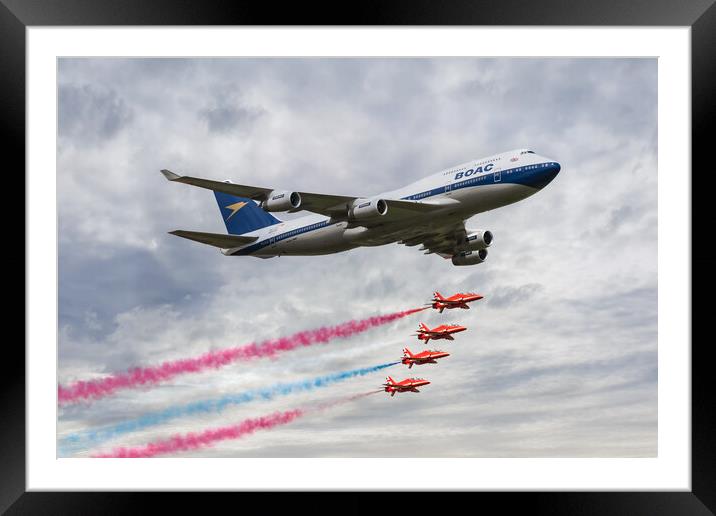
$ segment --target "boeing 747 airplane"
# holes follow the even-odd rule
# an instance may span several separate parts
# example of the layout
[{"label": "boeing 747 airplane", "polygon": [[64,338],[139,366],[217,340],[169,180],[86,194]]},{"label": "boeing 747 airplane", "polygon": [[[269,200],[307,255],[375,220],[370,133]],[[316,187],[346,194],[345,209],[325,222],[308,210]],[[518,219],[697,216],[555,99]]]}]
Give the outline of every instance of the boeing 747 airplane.
[{"label": "boeing 747 airplane", "polygon": [[[465,221],[473,215],[517,202],[538,192],[554,179],[562,167],[554,160],[543,157],[528,149],[519,149],[464,163],[442,171],[402,188],[370,197],[333,195],[273,189],[178,175],[167,170],[161,171],[169,181],[189,184],[214,191],[228,234],[222,234],[177,230],[169,233],[219,248],[224,255],[261,257],[321,255],[335,253],[363,246],[379,246],[394,242],[410,246],[421,244],[420,250],[428,254],[435,253],[451,261],[456,266],[479,264],[486,260],[487,250],[493,240],[493,234],[488,230],[465,228]],[[313,213],[290,221],[281,221],[270,212],[296,212],[303,210]]]}]

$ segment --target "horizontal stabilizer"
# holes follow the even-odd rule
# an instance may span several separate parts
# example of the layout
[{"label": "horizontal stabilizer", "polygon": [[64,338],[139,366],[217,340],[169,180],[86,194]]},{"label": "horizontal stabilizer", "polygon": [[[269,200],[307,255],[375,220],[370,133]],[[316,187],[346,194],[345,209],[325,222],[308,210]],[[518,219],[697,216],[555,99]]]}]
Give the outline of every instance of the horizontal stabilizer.
[{"label": "horizontal stabilizer", "polygon": [[205,244],[220,248],[227,249],[242,246],[256,241],[259,238],[255,236],[244,236],[221,234],[180,230],[176,230],[169,233],[177,236]]}]

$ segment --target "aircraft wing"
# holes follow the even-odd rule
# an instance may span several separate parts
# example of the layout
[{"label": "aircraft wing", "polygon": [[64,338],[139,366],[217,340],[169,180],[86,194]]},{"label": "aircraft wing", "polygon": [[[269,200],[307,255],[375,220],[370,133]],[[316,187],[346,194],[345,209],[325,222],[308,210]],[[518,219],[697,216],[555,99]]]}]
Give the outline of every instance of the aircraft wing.
[{"label": "aircraft wing", "polygon": [[[464,221],[439,227],[417,227],[413,229],[412,234],[408,233],[399,243],[408,246],[415,246],[422,243],[420,249],[426,254],[437,253],[444,257],[447,255],[453,255],[456,251],[456,247],[466,236]],[[440,300],[439,303],[446,303],[446,301]]]},{"label": "aircraft wing", "polygon": [[171,234],[212,246],[227,249],[245,245],[255,241],[259,237],[253,236],[239,236],[235,235],[179,230],[169,232]]},{"label": "aircraft wing", "polygon": [[[266,200],[274,189],[262,187],[243,185],[188,176],[181,176],[163,168],[162,173],[169,181],[187,184],[240,197],[249,198],[258,201]],[[346,220],[348,209],[355,200],[367,198],[360,196],[356,197],[306,192],[297,192],[301,197],[301,206],[292,212],[304,210],[331,217],[337,220]],[[438,203],[406,200],[398,200],[384,199],[388,205],[388,212],[384,217],[380,217],[373,221],[360,221],[360,225],[369,227],[373,225],[399,221],[419,213],[430,213],[444,208],[446,200]]]}]

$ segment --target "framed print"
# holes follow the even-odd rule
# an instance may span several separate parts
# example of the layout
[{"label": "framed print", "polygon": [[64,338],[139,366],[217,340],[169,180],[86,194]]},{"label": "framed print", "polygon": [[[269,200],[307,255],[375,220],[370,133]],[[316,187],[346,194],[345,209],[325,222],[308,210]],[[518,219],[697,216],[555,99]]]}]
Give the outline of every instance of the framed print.
[{"label": "framed print", "polygon": [[525,492],[520,499],[541,511],[572,513],[576,503],[588,513],[709,513],[713,508],[713,429],[701,339],[692,339],[691,316],[706,307],[692,302],[691,279],[698,270],[701,289],[709,288],[711,258],[691,258],[692,228],[714,219],[691,215],[692,199],[692,170],[705,156],[705,129],[713,113],[712,84],[715,8],[708,3],[611,6],[546,4],[524,11],[515,3],[487,6],[391,4],[344,19],[324,13],[321,26],[304,11],[269,13],[239,3],[222,12],[209,4],[124,6],[6,2],[3,8],[7,140],[26,172],[26,349],[6,377],[3,508],[13,512],[101,510],[102,503],[132,505],[132,495],[70,494],[66,491],[421,491]]}]

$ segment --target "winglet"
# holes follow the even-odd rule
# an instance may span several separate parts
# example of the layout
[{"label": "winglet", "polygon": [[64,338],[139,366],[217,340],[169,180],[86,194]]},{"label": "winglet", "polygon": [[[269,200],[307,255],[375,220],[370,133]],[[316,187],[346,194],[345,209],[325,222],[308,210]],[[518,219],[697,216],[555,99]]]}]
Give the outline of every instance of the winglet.
[{"label": "winglet", "polygon": [[182,177],[166,169],[162,169],[161,172],[166,178],[166,179],[170,181],[174,181]]}]

